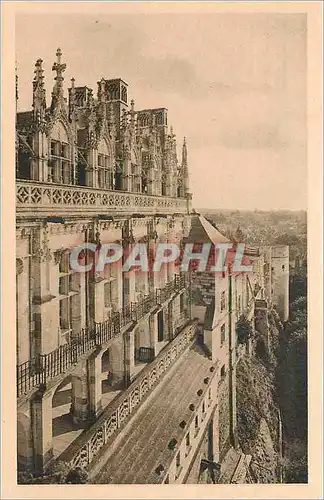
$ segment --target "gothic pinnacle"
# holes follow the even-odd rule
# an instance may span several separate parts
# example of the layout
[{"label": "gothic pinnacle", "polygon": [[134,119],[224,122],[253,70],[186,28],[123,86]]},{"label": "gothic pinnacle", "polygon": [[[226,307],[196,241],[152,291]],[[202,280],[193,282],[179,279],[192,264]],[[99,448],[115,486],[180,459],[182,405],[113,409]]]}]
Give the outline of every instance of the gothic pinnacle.
[{"label": "gothic pinnacle", "polygon": [[106,93],[106,82],[104,78],[101,78],[101,80],[97,82],[98,88],[98,93],[97,91],[98,99],[98,100],[102,102],[106,101],[107,94]]},{"label": "gothic pinnacle", "polygon": [[55,75],[54,79],[56,82],[54,86],[53,93],[56,97],[64,96],[63,95],[63,72],[64,72],[66,68],[66,64],[61,62],[62,52],[60,48],[58,48],[56,53],[57,59],[57,61],[53,64],[52,69],[52,71],[56,72],[56,77]]},{"label": "gothic pinnacle", "polygon": [[44,71],[42,66],[43,60],[39,58],[36,62],[35,65],[33,85],[33,104],[34,112],[37,113],[42,110],[44,112],[46,108],[46,94],[44,84],[44,78],[43,73]]},{"label": "gothic pinnacle", "polygon": [[184,137],[182,149],[182,165],[185,167],[187,167],[187,150],[186,137]]},{"label": "gothic pinnacle", "polygon": [[34,81],[40,84],[42,83],[44,76],[43,78],[43,73],[44,71],[42,67],[43,60],[42,59],[38,59],[35,64],[35,68],[36,68],[34,71],[35,76],[34,77]]}]

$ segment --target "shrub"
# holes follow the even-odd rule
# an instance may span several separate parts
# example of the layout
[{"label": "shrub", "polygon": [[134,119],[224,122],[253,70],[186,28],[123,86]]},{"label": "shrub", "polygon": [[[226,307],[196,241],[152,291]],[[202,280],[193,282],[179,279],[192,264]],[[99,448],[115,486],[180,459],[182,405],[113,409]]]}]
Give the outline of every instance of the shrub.
[{"label": "shrub", "polygon": [[56,462],[44,473],[39,475],[28,473],[18,473],[18,479],[17,477],[18,484],[83,484],[87,483],[88,475],[86,471],[80,467],[71,468],[69,464],[65,462]]},{"label": "shrub", "polygon": [[253,333],[253,329],[251,324],[248,320],[244,315],[242,315],[236,324],[236,330],[237,340],[239,344],[245,344],[252,335]]},{"label": "shrub", "polygon": [[80,467],[76,467],[76,468],[70,470],[68,474],[67,473],[66,481],[64,481],[68,484],[86,484],[88,479],[88,475],[86,471]]}]

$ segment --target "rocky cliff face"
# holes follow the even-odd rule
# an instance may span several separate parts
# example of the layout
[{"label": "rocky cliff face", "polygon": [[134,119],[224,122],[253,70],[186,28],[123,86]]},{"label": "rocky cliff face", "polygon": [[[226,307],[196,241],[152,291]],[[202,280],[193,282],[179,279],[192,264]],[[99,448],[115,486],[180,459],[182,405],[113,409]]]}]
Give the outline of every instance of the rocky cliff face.
[{"label": "rocky cliff face", "polygon": [[[237,366],[237,417],[238,421],[237,432],[239,444],[245,454],[251,454],[250,472],[253,482],[264,483],[276,483],[280,482],[281,445],[279,408],[276,395],[276,355],[279,333],[277,324],[278,320],[274,313],[269,313],[268,318],[268,325],[269,331],[256,336],[254,352],[251,356],[246,356],[240,360]],[[271,340],[267,344],[264,334]]]}]

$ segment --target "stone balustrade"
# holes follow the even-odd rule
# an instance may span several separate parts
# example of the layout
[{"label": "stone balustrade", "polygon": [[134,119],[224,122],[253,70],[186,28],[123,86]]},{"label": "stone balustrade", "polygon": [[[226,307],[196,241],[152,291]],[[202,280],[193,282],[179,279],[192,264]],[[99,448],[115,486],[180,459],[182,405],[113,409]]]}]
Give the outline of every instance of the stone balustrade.
[{"label": "stone balustrade", "polygon": [[188,200],[184,198],[175,198],[164,196],[160,196],[93,188],[84,186],[66,185],[33,181],[24,181],[20,180],[16,182],[16,208],[17,216],[29,216],[37,213],[37,216],[59,216],[75,214],[79,213],[83,215],[100,214],[121,214],[125,213],[160,214],[188,213]]},{"label": "stone balustrade", "polygon": [[139,375],[126,391],[120,394],[103,413],[90,429],[81,434],[60,456],[59,460],[70,463],[71,467],[88,467],[104,446],[108,445],[112,441],[119,430],[124,426],[131,416],[147,398],[162,378],[184,351],[194,341],[197,324],[197,320],[191,320],[182,330],[163,350],[154,360],[143,369]]}]

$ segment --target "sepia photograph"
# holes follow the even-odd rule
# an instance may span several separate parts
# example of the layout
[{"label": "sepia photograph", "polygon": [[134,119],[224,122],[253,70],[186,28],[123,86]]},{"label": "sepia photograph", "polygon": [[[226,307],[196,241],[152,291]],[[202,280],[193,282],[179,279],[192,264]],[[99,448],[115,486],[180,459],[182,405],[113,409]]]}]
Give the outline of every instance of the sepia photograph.
[{"label": "sepia photograph", "polygon": [[[164,485],[188,485],[207,488],[207,496],[196,489],[184,497],[222,497],[222,486],[231,484],[230,497],[235,498],[238,485],[249,485],[249,498],[265,498],[252,488],[267,484],[269,498],[279,498],[272,485],[310,485],[311,463],[321,468],[318,446],[321,441],[321,391],[313,385],[314,399],[310,399],[310,365],[317,366],[317,383],[323,370],[319,356],[322,343],[320,266],[321,240],[321,221],[314,221],[319,204],[320,160],[309,173],[313,150],[308,135],[315,119],[309,110],[311,81],[309,77],[310,17],[303,2],[124,2],[27,2],[15,10],[10,83],[12,134],[11,168],[5,163],[14,190],[4,203],[11,207],[15,273],[10,276],[13,300],[9,317],[13,402],[11,425],[14,461],[13,480],[31,498],[37,485],[61,485],[64,499],[74,494],[76,484],[87,498],[96,498],[96,488],[151,485],[150,497],[174,496]],[[310,327],[310,301],[318,314],[317,326]],[[316,7],[313,15],[321,23],[321,2],[305,2]],[[311,256],[316,264],[314,291],[310,284]],[[315,405],[318,429],[310,424],[310,406]],[[316,342],[318,352],[310,359],[310,346]],[[315,433],[315,445],[310,447],[310,427]],[[310,459],[311,448],[319,459]]]}]

